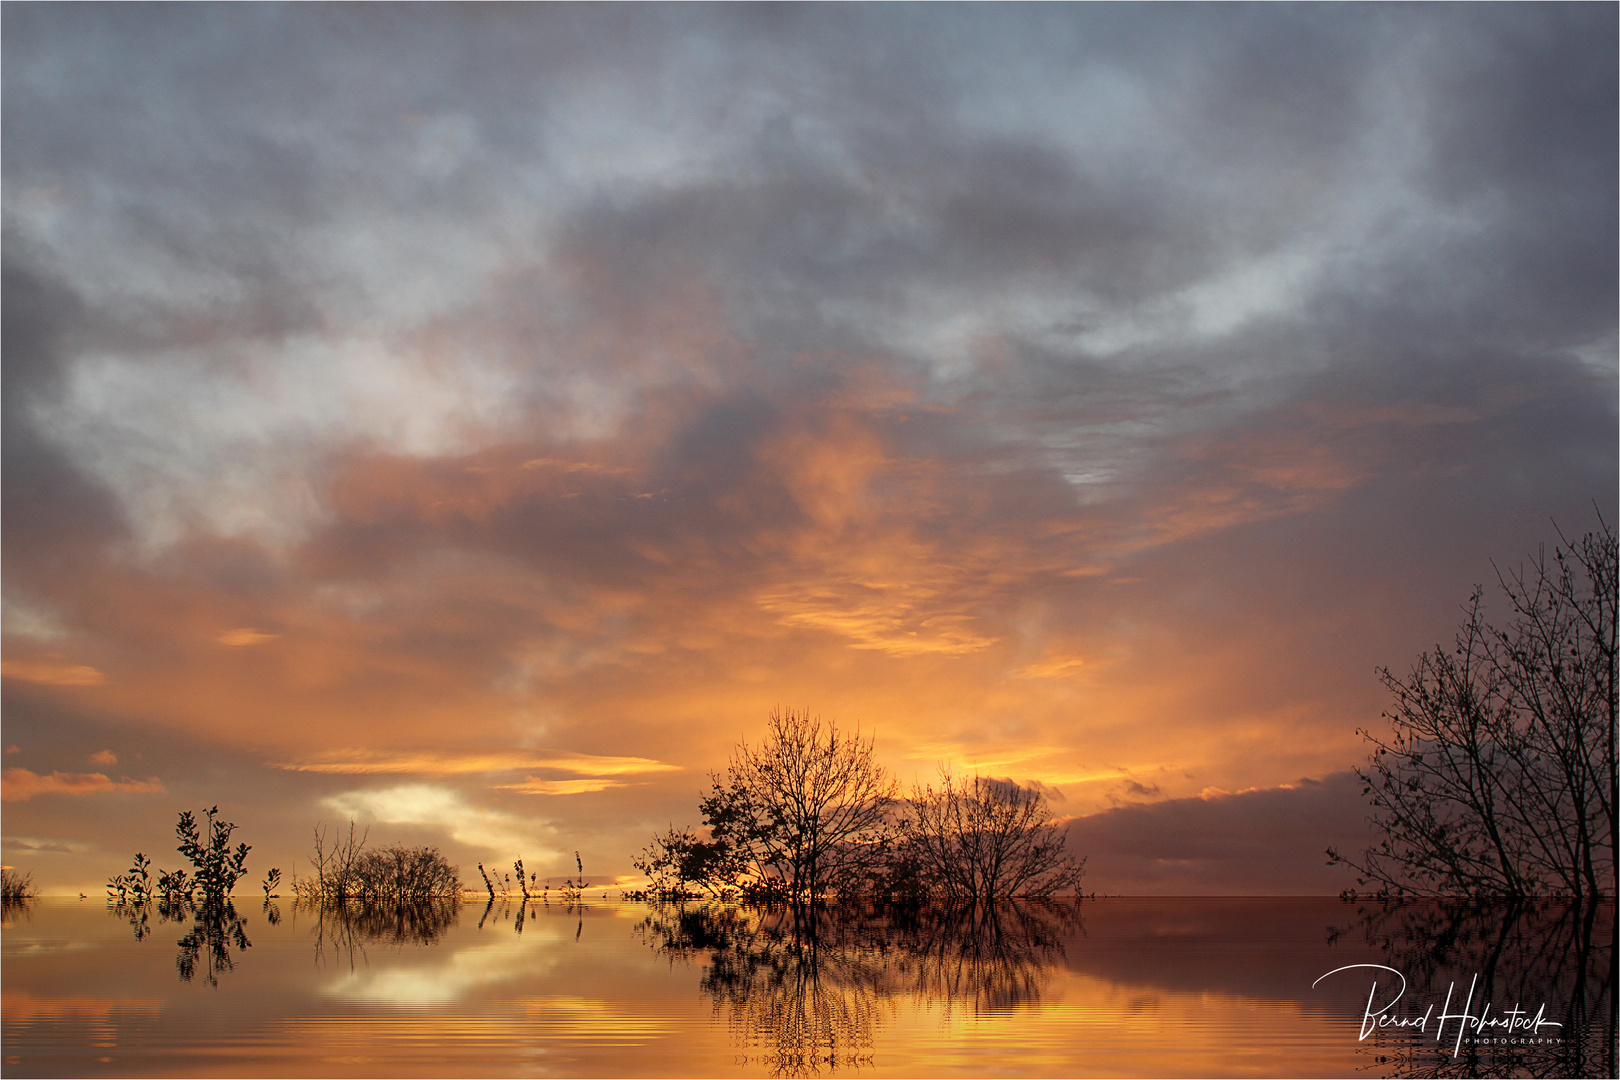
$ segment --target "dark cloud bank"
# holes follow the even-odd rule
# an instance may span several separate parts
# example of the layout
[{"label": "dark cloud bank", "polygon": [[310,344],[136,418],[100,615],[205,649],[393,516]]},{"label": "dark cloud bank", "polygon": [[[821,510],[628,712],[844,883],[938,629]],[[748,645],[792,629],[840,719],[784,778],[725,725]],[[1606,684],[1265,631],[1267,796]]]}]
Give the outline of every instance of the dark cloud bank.
[{"label": "dark cloud bank", "polygon": [[1069,828],[1072,846],[1088,853],[1088,876],[1097,891],[1118,895],[1218,895],[1241,896],[1286,895],[1331,895],[1354,884],[1342,868],[1328,867],[1325,851],[1328,846],[1352,853],[1364,848],[1373,840],[1360,797],[1361,782],[1349,771],[1318,780],[1302,779],[1290,788],[1176,799],[1117,808],[1077,819]]}]

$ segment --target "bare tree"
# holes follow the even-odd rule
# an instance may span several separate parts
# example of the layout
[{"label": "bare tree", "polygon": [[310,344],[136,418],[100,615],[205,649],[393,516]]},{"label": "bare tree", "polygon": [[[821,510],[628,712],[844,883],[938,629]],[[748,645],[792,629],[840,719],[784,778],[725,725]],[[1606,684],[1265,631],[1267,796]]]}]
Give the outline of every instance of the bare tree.
[{"label": "bare tree", "polygon": [[346,836],[339,832],[329,845],[326,827],[319,823],[314,827],[312,864],[315,870],[315,877],[294,881],[294,894],[302,899],[323,900],[348,898],[355,891],[355,877],[358,863],[364,851],[369,832],[369,828],[356,836],[356,825],[351,819]]},{"label": "bare tree", "polygon": [[1404,680],[1383,670],[1380,677],[1395,697],[1390,734],[1360,731],[1373,747],[1367,770],[1358,770],[1382,837],[1357,860],[1329,849],[1329,858],[1359,870],[1359,882],[1392,892],[1513,897],[1560,895],[1578,898],[1614,895],[1616,861],[1616,538],[1600,518],[1600,529],[1571,542],[1562,536],[1550,562],[1543,550],[1523,567],[1497,575],[1513,616],[1505,629],[1490,624],[1482,610],[1482,590],[1475,590],[1452,649],[1435,646]]},{"label": "bare tree", "polygon": [[910,802],[910,813],[902,825],[903,856],[914,860],[925,891],[955,900],[984,901],[1015,896],[1044,897],[1079,887],[1085,864],[1067,854],[1064,830],[1054,822],[1043,793],[1008,781],[977,776],[959,781],[944,772],[939,789],[930,785],[916,792]]},{"label": "bare tree", "polygon": [[744,743],[735,751],[725,777],[715,776],[711,794],[700,804],[714,843],[721,845],[712,867],[723,871],[745,892],[782,895],[797,902],[855,888],[881,859],[889,809],[897,788],[874,758],[872,740],[848,735],[801,710],[773,710],[766,739],[756,747]]}]

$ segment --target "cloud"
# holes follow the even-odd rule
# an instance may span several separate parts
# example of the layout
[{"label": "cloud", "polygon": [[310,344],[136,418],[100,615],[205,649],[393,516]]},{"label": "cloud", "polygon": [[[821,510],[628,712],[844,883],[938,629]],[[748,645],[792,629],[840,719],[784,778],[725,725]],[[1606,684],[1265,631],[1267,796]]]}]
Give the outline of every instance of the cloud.
[{"label": "cloud", "polygon": [[1073,674],[1086,665],[1085,658],[1059,655],[1025,666],[1017,670],[1016,675],[1027,678],[1063,678]]},{"label": "cloud", "polygon": [[117,764],[117,757],[111,750],[104,750],[93,753],[89,756],[88,760],[91,764],[109,766]]},{"label": "cloud", "polygon": [[409,784],[388,788],[350,791],[327,797],[321,802],[340,815],[364,822],[424,826],[439,830],[454,840],[505,857],[528,854],[538,864],[558,854],[543,837],[549,830],[541,823],[469,804],[460,793],[448,788],[425,784]]},{"label": "cloud", "polygon": [[49,658],[0,660],[0,673],[5,677],[38,684],[58,686],[94,686],[103,684],[106,680],[105,674],[90,665],[77,664]]},{"label": "cloud", "polygon": [[115,782],[99,772],[90,774],[53,772],[47,775],[40,775],[23,768],[6,768],[0,776],[3,793],[0,797],[4,802],[25,802],[39,795],[89,795],[105,792],[152,793],[165,791],[164,785],[156,777],[142,782],[125,777]]},{"label": "cloud", "polygon": [[1326,866],[1325,850],[1329,845],[1354,852],[1368,845],[1371,835],[1365,820],[1367,811],[1358,779],[1349,771],[1287,784],[1230,794],[1210,787],[1201,796],[1135,804],[1077,818],[1068,827],[1070,849],[1088,857],[1086,889],[1117,895],[1334,895],[1353,882],[1343,868]]},{"label": "cloud", "polygon": [[397,753],[382,751],[337,751],[318,759],[276,764],[277,768],[294,771],[352,775],[406,773],[433,775],[452,775],[532,769],[551,769],[595,777],[674,771],[680,767],[645,758],[514,750],[486,753]]},{"label": "cloud", "polygon": [[526,777],[523,783],[495,785],[496,789],[518,791],[526,794],[545,795],[562,795],[592,793],[626,786],[616,781],[604,779],[549,780],[532,777]]},{"label": "cloud", "polygon": [[93,849],[91,845],[79,842],[31,837],[6,836],[3,840],[3,846],[8,849],[20,851],[60,854],[79,854]]},{"label": "cloud", "polygon": [[254,645],[277,638],[280,635],[247,628],[238,628],[220,633],[215,640],[220,644],[233,647],[242,647]]}]

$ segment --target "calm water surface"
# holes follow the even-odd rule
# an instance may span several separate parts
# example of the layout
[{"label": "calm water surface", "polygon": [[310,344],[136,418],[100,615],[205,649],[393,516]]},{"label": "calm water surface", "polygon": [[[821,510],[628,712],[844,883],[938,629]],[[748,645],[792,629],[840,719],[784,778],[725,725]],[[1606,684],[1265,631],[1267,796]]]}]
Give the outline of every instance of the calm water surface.
[{"label": "calm water surface", "polygon": [[[1251,900],[1108,899],[1067,905],[1011,905],[992,912],[824,912],[797,920],[788,912],[715,905],[660,907],[634,903],[460,905],[422,911],[326,911],[239,901],[234,918],[200,925],[191,912],[53,899],[7,910],[3,931],[4,1076],[540,1076],[789,1076],[839,1073],[878,1076],[1175,1076],[1614,1075],[1614,910],[1468,908],[1434,904],[1391,907],[1315,899]],[[1449,1022],[1437,1043],[1435,1015],[1480,1011],[1488,1000],[1494,1018],[1519,1005],[1527,1022],[1544,1006],[1538,1033],[1472,1034],[1452,1045],[1462,1021]],[[1375,980],[1378,1006],[1390,1001],[1403,977],[1406,991],[1384,1014],[1409,1023],[1360,1035]]]}]

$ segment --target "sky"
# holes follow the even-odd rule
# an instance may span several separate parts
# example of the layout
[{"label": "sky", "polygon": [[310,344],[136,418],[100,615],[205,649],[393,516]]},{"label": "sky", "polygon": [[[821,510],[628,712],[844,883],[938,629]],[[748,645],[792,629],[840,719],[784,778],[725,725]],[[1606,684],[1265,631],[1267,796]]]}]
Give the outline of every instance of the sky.
[{"label": "sky", "polygon": [[1100,893],[1331,893],[1352,883],[1321,851],[1367,842],[1356,767],[1388,701],[1377,675],[1448,639],[1471,590],[1557,537],[1617,518],[1617,9],[1612,5],[185,6],[5,3],[3,19],[3,852],[47,890],[92,892],[140,849],[171,865],[176,812],[216,805],[253,847],[249,874],[307,872],[312,829],[358,823],[376,843],[436,844],[469,876],[516,858],[560,882],[579,854],[592,881],[622,881],[653,832],[695,823],[709,775],[780,706],[859,731],[904,787],[950,769],[1042,785]]}]

